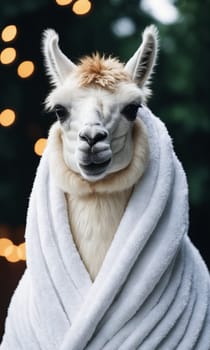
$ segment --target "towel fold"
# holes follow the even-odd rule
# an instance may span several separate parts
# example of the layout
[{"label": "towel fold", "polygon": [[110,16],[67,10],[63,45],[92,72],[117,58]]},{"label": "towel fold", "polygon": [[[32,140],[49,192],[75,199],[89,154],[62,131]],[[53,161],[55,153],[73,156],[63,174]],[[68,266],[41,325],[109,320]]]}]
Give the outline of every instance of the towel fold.
[{"label": "towel fold", "polygon": [[187,235],[188,227],[188,190],[184,172],[174,153],[171,141],[164,124],[145,107],[140,109],[138,117],[142,119],[147,129],[150,148],[150,159],[148,167],[142,179],[136,185],[96,280],[92,282],[75,246],[70,230],[64,193],[57,187],[49,171],[48,152],[47,148],[40,162],[32,192],[28,211],[26,231],[27,259],[27,268],[14,294],[9,308],[1,350],[111,350],[191,350],[210,350],[210,280],[208,271],[201,257]]}]

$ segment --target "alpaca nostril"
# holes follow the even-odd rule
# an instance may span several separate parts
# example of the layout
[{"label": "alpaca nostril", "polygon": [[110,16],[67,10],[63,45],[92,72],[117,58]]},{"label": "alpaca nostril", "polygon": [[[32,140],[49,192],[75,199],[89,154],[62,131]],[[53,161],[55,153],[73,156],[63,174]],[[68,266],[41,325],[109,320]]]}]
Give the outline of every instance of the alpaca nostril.
[{"label": "alpaca nostril", "polygon": [[91,147],[93,143],[92,142],[92,138],[90,137],[86,134],[79,134],[80,139],[87,142]]},{"label": "alpaca nostril", "polygon": [[87,142],[90,146],[92,146],[96,143],[100,141],[102,141],[108,136],[107,132],[103,131],[101,132],[99,132],[95,135],[93,137],[84,132],[79,134],[80,139]]},{"label": "alpaca nostril", "polygon": [[107,136],[107,134],[104,130],[103,132],[97,133],[93,138],[93,140],[94,144],[99,141],[100,141],[104,140]]}]

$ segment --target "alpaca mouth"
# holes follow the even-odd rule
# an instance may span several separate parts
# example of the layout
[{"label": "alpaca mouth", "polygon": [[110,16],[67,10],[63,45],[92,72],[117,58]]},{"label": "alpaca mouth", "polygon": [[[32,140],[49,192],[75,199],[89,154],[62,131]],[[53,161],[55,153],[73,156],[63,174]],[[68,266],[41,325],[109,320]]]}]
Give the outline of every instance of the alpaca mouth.
[{"label": "alpaca mouth", "polygon": [[84,177],[92,178],[96,179],[96,177],[100,177],[104,174],[112,159],[112,152],[110,146],[107,144],[98,143],[93,146],[94,147],[88,147],[87,149],[87,145],[82,144],[81,143],[79,148],[78,149],[77,157],[78,161],[78,165]]},{"label": "alpaca mouth", "polygon": [[88,165],[80,164],[79,165],[82,170],[82,171],[86,173],[86,175],[94,176],[102,174],[106,169],[110,163],[111,162],[111,158],[101,163],[96,163],[92,162],[89,164]]}]

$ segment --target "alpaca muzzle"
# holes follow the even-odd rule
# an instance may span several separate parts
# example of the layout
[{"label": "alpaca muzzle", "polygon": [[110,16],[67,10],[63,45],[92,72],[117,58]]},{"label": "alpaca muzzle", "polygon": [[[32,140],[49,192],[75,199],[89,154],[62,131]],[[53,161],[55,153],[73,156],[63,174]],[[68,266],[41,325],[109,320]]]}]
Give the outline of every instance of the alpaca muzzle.
[{"label": "alpaca muzzle", "polygon": [[112,152],[110,146],[109,135],[107,131],[103,128],[97,124],[95,125],[91,125],[84,128],[79,132],[78,137],[79,146],[77,156],[78,154],[78,165],[81,170],[82,174],[89,177],[94,176],[94,177],[103,174],[107,169],[111,161],[112,157]]}]

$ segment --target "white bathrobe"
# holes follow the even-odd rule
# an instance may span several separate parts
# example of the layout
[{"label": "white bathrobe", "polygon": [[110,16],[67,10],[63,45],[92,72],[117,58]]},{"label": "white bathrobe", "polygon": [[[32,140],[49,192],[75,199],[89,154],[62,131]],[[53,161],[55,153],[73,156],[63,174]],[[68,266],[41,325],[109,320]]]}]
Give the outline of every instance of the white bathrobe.
[{"label": "white bathrobe", "polygon": [[188,190],[184,172],[174,153],[171,141],[163,123],[146,108],[141,113],[141,117],[147,129],[150,147],[150,158],[148,167],[141,181],[136,185],[97,278],[92,282],[74,244],[70,231],[64,193],[57,187],[49,171],[48,148],[42,158],[38,169],[29,204],[26,233],[27,255],[27,268],[14,294],[9,308],[1,350],[135,350],[210,350],[210,280],[208,271],[202,259],[187,235],[188,229]]}]

